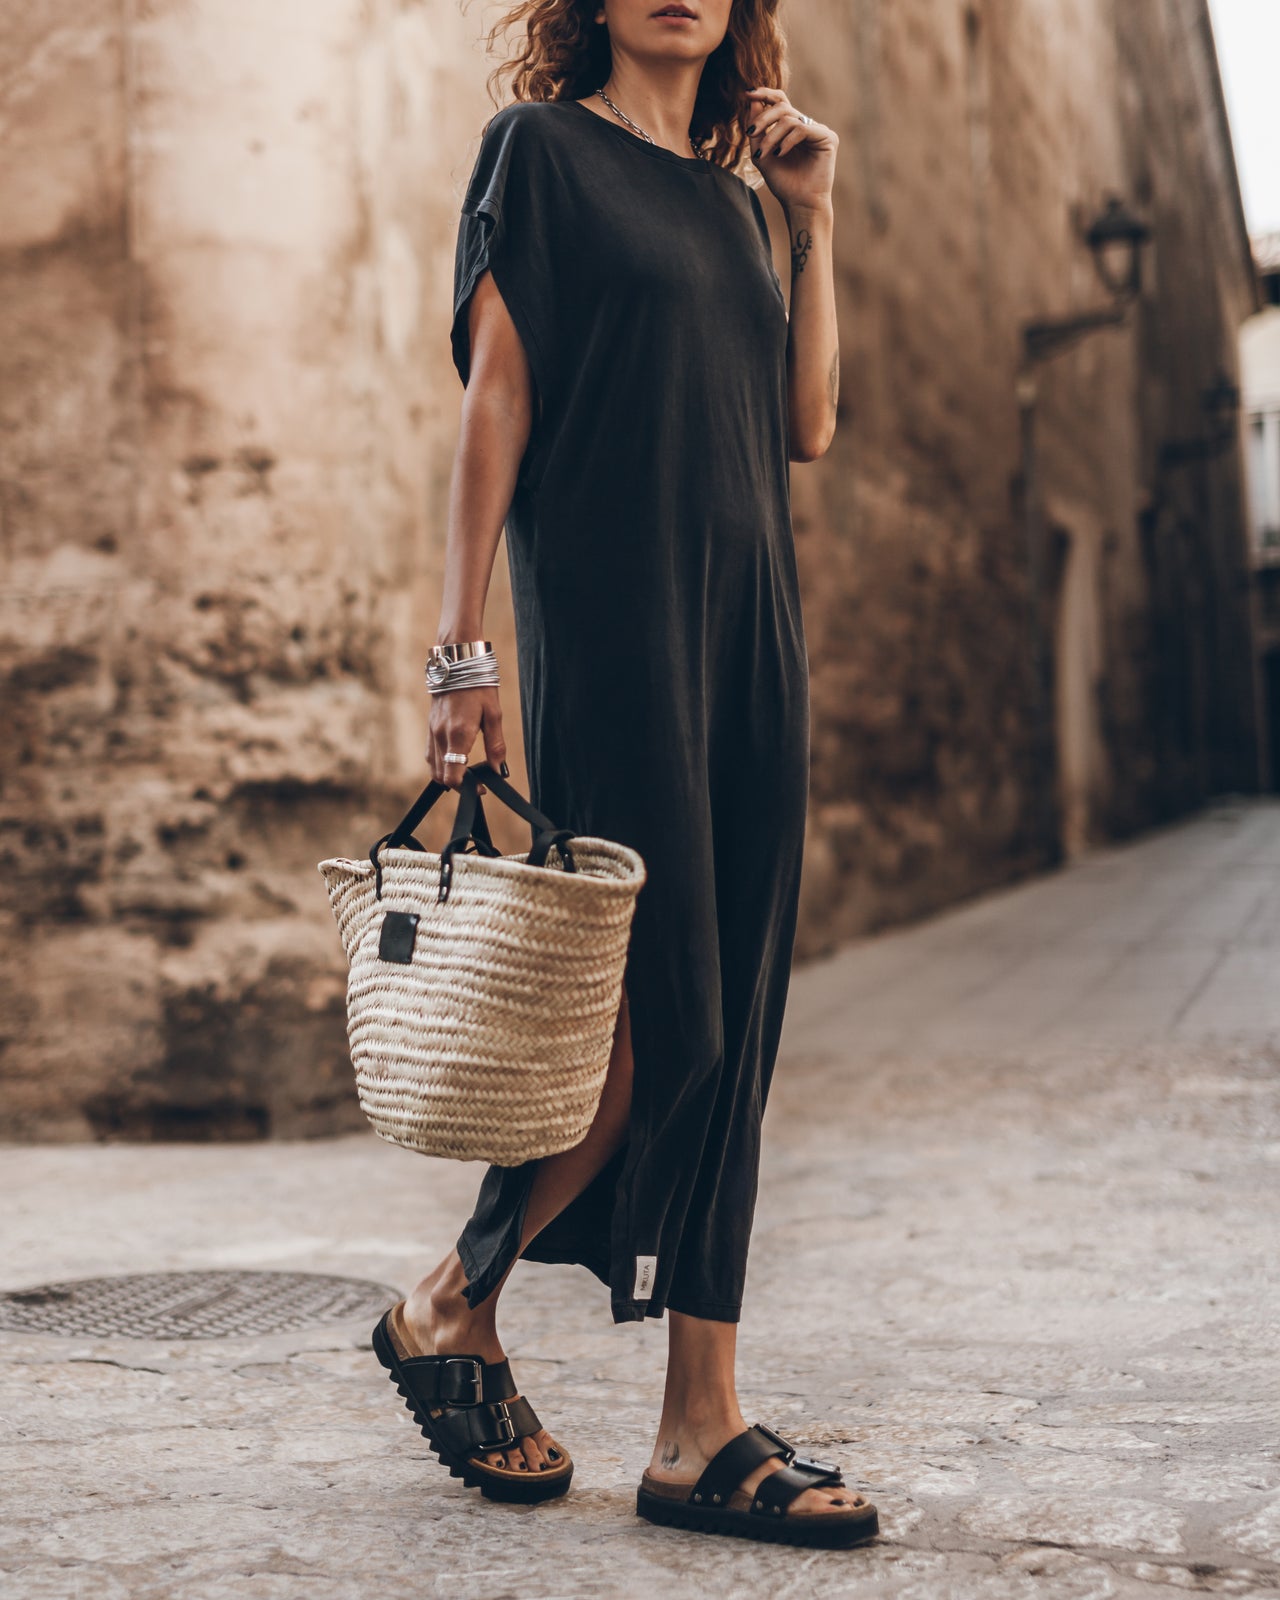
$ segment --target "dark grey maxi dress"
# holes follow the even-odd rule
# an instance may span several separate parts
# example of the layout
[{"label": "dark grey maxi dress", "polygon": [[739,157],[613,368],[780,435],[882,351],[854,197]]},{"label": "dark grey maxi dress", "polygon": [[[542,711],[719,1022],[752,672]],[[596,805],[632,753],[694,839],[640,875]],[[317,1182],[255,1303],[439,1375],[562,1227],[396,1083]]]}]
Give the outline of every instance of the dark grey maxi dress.
[{"label": "dark grey maxi dress", "polygon": [[[453,357],[465,385],[469,373],[468,298],[488,267],[529,353],[539,406],[506,522],[530,799],[559,825],[634,845],[649,869],[637,902],[626,975],[635,1068],[629,1138],[600,1174],[523,1252],[528,1260],[581,1263],[609,1287],[614,1322],[661,1316],[666,1308],[709,1319],[739,1320],[757,1186],[761,1125],[788,990],[806,812],[809,756],[808,670],[790,514],[785,305],[758,196],[737,176],[709,162],[658,147],[574,101],[509,104],[489,119],[463,201],[455,260]],[[515,1256],[535,1163],[488,1170],[458,1246],[473,1306],[489,1295]]]}]

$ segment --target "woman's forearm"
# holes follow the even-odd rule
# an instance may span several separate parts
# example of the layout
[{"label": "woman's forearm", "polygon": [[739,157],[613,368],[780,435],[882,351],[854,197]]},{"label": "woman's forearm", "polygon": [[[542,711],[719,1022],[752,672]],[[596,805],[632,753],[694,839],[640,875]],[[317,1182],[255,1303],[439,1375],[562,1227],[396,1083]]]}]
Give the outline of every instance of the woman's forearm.
[{"label": "woman's forearm", "polygon": [[839,358],[833,260],[833,208],[829,201],[824,204],[789,208],[787,215],[792,268],[787,352],[790,456],[792,460],[811,461],[824,454],[835,432],[839,376]]},{"label": "woman's forearm", "polygon": [[496,389],[472,383],[464,395],[460,429],[451,482],[440,622],[433,644],[483,638],[485,605],[497,547],[514,491],[518,469],[527,441],[531,421],[527,407]]}]

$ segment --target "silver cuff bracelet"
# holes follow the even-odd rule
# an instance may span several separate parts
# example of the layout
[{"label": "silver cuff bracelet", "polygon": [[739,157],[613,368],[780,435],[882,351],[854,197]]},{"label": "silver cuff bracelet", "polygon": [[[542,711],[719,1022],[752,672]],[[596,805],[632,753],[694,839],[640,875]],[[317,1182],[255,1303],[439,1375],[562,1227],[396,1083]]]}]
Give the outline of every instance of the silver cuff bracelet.
[{"label": "silver cuff bracelet", "polygon": [[496,655],[490,641],[469,641],[430,646],[425,669],[425,681],[432,694],[482,686],[496,686],[500,684]]}]

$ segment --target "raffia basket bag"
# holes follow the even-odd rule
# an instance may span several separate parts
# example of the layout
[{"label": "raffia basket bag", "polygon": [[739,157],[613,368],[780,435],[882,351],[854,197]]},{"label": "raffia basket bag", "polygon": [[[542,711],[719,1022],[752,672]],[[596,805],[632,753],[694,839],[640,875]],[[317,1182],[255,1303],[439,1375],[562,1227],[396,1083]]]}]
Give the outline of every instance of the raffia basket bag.
[{"label": "raffia basket bag", "polygon": [[[399,824],[372,847],[368,859],[331,858],[319,863],[349,965],[346,1023],[360,1106],[382,1138],[425,1154],[511,1166],[571,1148],[582,1140],[595,1115],[608,1069],[635,903],[647,871],[639,852],[622,844],[556,827],[486,763],[465,768],[452,836],[439,854],[425,850],[412,834],[448,787],[432,781]],[[492,843],[479,794],[480,783],[531,825],[532,845],[528,852],[503,855]]]}]

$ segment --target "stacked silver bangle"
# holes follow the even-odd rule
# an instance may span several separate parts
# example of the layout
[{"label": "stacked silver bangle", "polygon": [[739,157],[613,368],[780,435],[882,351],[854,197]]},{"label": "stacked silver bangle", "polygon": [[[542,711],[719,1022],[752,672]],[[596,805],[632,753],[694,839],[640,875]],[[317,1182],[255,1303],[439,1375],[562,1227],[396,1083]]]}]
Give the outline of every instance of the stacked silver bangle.
[{"label": "stacked silver bangle", "polygon": [[425,668],[425,682],[433,694],[477,687],[500,685],[496,654],[490,641],[472,641],[433,645],[429,650]]}]

